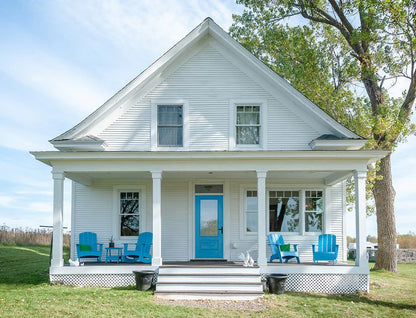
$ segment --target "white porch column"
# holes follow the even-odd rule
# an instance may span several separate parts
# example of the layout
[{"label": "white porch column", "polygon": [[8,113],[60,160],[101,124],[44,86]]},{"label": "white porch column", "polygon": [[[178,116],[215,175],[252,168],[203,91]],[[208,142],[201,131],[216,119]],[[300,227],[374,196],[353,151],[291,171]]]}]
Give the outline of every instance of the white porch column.
[{"label": "white porch column", "polygon": [[354,170],[355,188],[355,194],[356,226],[356,266],[368,268],[367,252],[366,247],[366,181],[367,175],[366,171],[362,171]]},{"label": "white porch column", "polygon": [[258,205],[258,261],[257,259],[258,266],[267,266],[266,249],[266,179],[267,171],[262,170],[257,171],[257,183]]},{"label": "white porch column", "polygon": [[162,171],[151,171],[152,175],[153,185],[152,191],[153,195],[153,245],[152,266],[162,266],[161,245],[161,185]]},{"label": "white porch column", "polygon": [[52,252],[51,267],[62,267],[64,263],[63,258],[63,205],[64,181],[65,177],[63,172],[52,171],[53,179],[54,183],[53,192],[53,235]]}]

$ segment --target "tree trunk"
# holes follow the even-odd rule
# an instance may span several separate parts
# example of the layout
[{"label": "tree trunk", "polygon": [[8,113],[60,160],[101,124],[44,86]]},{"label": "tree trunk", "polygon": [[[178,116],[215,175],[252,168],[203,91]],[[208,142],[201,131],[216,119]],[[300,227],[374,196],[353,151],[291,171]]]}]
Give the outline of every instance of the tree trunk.
[{"label": "tree trunk", "polygon": [[392,184],[391,163],[391,159],[390,154],[380,161],[380,169],[377,173],[378,180],[375,183],[373,190],[376,205],[377,217],[378,248],[375,269],[384,269],[388,271],[397,272],[397,252],[396,248],[397,238],[395,222],[394,207],[395,191]]}]

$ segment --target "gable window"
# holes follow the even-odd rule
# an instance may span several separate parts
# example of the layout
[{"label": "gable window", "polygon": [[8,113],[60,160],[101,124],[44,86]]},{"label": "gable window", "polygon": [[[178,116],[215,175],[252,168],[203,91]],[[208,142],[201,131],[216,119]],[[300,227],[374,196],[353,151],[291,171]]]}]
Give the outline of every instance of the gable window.
[{"label": "gable window", "polygon": [[305,232],[322,232],[323,224],[324,203],[323,200],[323,191],[305,191]]},{"label": "gable window", "polygon": [[253,191],[249,190],[247,192],[246,190],[245,203],[245,232],[248,233],[255,233],[257,232],[258,224],[258,208],[257,191]]},{"label": "gable window", "polygon": [[140,195],[138,191],[132,192],[126,192],[122,191],[124,192],[120,192],[120,208],[119,212],[120,226],[120,236],[138,236],[140,229]]},{"label": "gable window", "polygon": [[299,191],[269,191],[269,232],[299,232]]},{"label": "gable window", "polygon": [[158,146],[165,147],[183,147],[183,105],[157,105],[157,140]]},{"label": "gable window", "polygon": [[260,106],[246,105],[237,105],[236,112],[236,145],[260,145],[260,127],[261,129],[260,120]]}]

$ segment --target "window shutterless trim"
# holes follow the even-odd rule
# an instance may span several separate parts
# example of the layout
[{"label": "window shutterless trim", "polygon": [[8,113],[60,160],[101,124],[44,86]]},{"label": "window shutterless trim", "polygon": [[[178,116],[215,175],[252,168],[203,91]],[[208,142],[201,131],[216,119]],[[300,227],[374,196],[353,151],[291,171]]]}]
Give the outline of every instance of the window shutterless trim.
[{"label": "window shutterless trim", "polygon": [[[150,147],[152,151],[184,151],[189,150],[189,118],[188,111],[189,105],[186,100],[178,99],[156,99],[151,101],[151,130]],[[182,106],[182,146],[158,146],[158,106]]]},{"label": "window shutterless trim", "polygon": [[[267,150],[267,100],[257,99],[231,99],[229,106],[229,150],[256,150],[260,149]],[[237,106],[260,106],[260,122],[258,126],[259,128],[259,144],[237,144]],[[241,127],[255,127],[252,125],[238,125]]]}]

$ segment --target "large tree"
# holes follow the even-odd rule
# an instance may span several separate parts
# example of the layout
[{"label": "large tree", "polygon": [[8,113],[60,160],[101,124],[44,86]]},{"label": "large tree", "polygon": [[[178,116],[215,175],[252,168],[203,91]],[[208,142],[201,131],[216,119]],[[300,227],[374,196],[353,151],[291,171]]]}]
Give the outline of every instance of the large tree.
[{"label": "large tree", "polygon": [[[415,130],[410,121],[416,92],[416,7],[415,0],[236,0],[246,6],[243,14],[234,16],[234,23],[230,30],[232,35],[250,50],[288,80],[298,89],[335,118],[369,140],[366,148],[386,150],[390,153],[377,164],[371,184],[377,215],[378,249],[376,268],[397,272],[396,232],[394,210],[395,193],[392,183],[390,154],[400,142]],[[392,94],[398,83],[407,85],[401,96]]]}]

